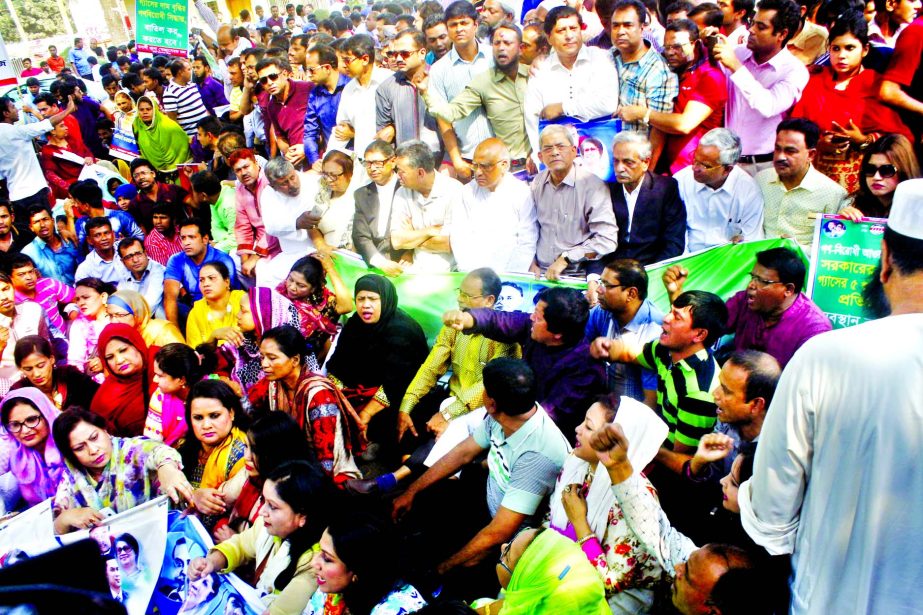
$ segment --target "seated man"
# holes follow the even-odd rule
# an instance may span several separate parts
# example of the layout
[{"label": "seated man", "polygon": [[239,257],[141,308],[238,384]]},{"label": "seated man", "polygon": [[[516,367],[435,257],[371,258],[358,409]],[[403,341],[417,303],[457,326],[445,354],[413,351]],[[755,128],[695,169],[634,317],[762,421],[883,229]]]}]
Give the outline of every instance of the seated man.
[{"label": "seated man", "polygon": [[[663,314],[648,298],[648,276],[643,266],[637,261],[629,259],[610,259],[605,262],[598,286],[598,305],[591,310],[587,324],[585,337],[589,343],[599,337],[618,338],[624,335],[632,335],[643,343],[655,340],[662,331]],[[656,374],[639,366],[620,363],[609,363],[607,369],[609,390],[643,402],[656,409],[657,380]]]},{"label": "seated man", "polygon": [[[394,501],[393,514],[397,518],[410,511],[417,496],[426,489],[456,473],[486,451],[488,459],[486,502],[491,520],[459,550],[439,564],[436,570],[442,575],[461,567],[461,573],[467,572],[503,543],[512,539],[516,532],[536,514],[542,501],[552,490],[557,476],[570,449],[567,440],[537,400],[539,393],[538,377],[524,361],[511,358],[496,358],[483,368],[483,400],[487,415],[471,434],[409,486],[406,492]],[[441,512],[439,523],[444,529],[440,536],[440,544],[451,543],[458,537],[458,525],[446,522]],[[482,516],[481,510],[469,504],[463,507],[465,516]],[[440,497],[438,501],[420,502],[442,508],[447,500]],[[415,510],[414,516],[425,522],[432,516]]]},{"label": "seated man", "polygon": [[156,181],[156,170],[150,162],[143,158],[135,158],[130,165],[132,180],[138,191],[129,211],[134,220],[148,233],[153,227],[152,220],[152,211],[155,204],[164,202],[171,210],[176,220],[180,219],[184,210],[184,202],[188,194],[183,188],[178,185]]},{"label": "seated man", "polygon": [[118,209],[108,209],[103,206],[102,190],[97,182],[91,179],[76,182],[70,186],[69,192],[73,206],[69,207],[65,205],[64,210],[68,218],[68,227],[77,239],[78,247],[86,248],[87,236],[86,223],[94,217],[109,217],[113,232],[118,240],[127,237],[135,237],[144,240],[144,231],[134,221],[130,215]]},{"label": "seated man", "polygon": [[32,242],[23,247],[21,253],[30,257],[43,277],[56,279],[68,285],[73,285],[75,281],[74,276],[80,258],[77,248],[72,242],[61,237],[58,231],[52,214],[47,205],[33,205],[28,209],[29,226],[35,236]]},{"label": "seated man", "polygon": [[467,311],[449,311],[443,317],[444,324],[467,334],[480,334],[490,339],[508,343],[520,343],[525,360],[535,372],[539,382],[538,400],[569,440],[575,437],[574,428],[583,421],[586,409],[595,397],[606,392],[606,376],[602,365],[591,359],[584,336],[589,310],[586,298],[578,290],[560,287],[545,288],[539,295],[533,315],[522,312],[501,312],[485,308],[474,309]]},{"label": "seated man", "polygon": [[14,358],[15,340],[28,335],[38,335],[51,340],[45,313],[40,305],[32,301],[17,302],[11,279],[8,274],[0,271],[0,396],[6,395],[12,383],[21,376],[19,369],[16,365]]},{"label": "seated man", "polygon": [[190,177],[191,191],[189,199],[195,202],[200,209],[209,211],[209,216],[211,224],[210,233],[212,246],[224,252],[236,257],[237,244],[234,234],[236,211],[236,197],[234,184],[227,182],[221,182],[216,174],[209,171],[202,171],[194,174]]},{"label": "seated man", "polygon": [[76,269],[75,277],[77,281],[87,277],[94,277],[113,284],[117,284],[128,273],[121,261],[117,257],[114,246],[116,241],[112,226],[111,219],[107,217],[92,217],[85,223],[86,240],[88,245],[91,249],[86,258]]},{"label": "seated man", "polygon": [[398,177],[394,170],[395,149],[391,144],[380,140],[374,140],[366,148],[362,162],[372,181],[354,192],[355,206],[352,234],[354,246],[368,266],[380,269],[390,276],[397,276],[403,272],[403,267],[413,258],[404,251],[394,250],[391,243],[390,232],[391,219],[396,192],[399,187]]},{"label": "seated man", "polygon": [[185,317],[194,302],[202,298],[199,288],[199,273],[202,267],[209,262],[220,261],[226,266],[230,274],[232,289],[238,288],[235,263],[232,258],[209,244],[209,231],[202,222],[193,218],[182,220],[179,226],[180,238],[183,250],[170,258],[164,274],[164,292],[163,301],[166,318],[181,330],[185,330]]},{"label": "seated man", "polygon": [[618,245],[614,255],[619,258],[630,258],[647,265],[683,254],[685,242],[686,209],[679,195],[677,183],[673,178],[653,174],[649,169],[652,152],[651,143],[643,133],[623,130],[614,137],[612,155],[616,183],[609,186],[613,208],[618,226]]},{"label": "seated man", "polygon": [[177,227],[177,220],[169,206],[159,202],[152,209],[152,229],[144,239],[143,245],[147,255],[156,262],[165,267],[171,257],[182,251],[182,245],[179,238],[179,231]]},{"label": "seated man", "polygon": [[448,220],[452,207],[462,199],[462,184],[453,178],[435,171],[436,161],[428,145],[420,141],[406,141],[396,149],[396,171],[402,185],[395,193],[391,222],[391,240],[393,248],[399,250],[413,250],[413,265],[409,270],[415,273],[433,273],[450,271],[455,263],[451,250],[448,229],[444,226]]},{"label": "seated man", "polygon": [[[734,333],[734,349],[739,350],[760,350],[773,356],[783,368],[802,345],[809,339],[832,328],[829,319],[802,291],[807,271],[800,256],[791,250],[780,247],[758,252],[747,289],[738,292],[727,301],[728,319],[725,330]],[[663,280],[672,299],[680,294],[690,272],[681,266],[672,266],[663,273]]]},{"label": "seated man", "polygon": [[678,171],[674,176],[679,188],[680,196],[686,207],[686,252],[694,252],[728,242],[752,241],[763,238],[763,198],[756,181],[737,165],[741,149],[740,138],[726,128],[714,128],[703,135],[696,148],[692,164]]},{"label": "seated man", "polygon": [[474,151],[471,167],[475,181],[464,185],[461,200],[454,203],[450,211],[449,232],[451,247],[459,271],[471,271],[480,267],[488,267],[502,273],[514,272],[527,273],[534,259],[538,237],[538,223],[533,199],[528,185],[510,173],[510,154],[503,142],[496,138],[490,138],[479,144]]},{"label": "seated man", "polygon": [[311,213],[315,206],[315,197],[320,187],[318,175],[305,172],[298,172],[289,161],[281,157],[275,157],[266,164],[264,171],[270,187],[261,193],[259,204],[266,233],[278,240],[281,253],[255,271],[258,285],[273,288],[286,277],[295,261],[307,254],[316,251],[308,231],[316,226],[320,216],[313,217]]},{"label": "seated man", "polygon": [[238,253],[241,263],[241,272],[244,277],[253,278],[259,261],[267,262],[280,252],[278,240],[267,233],[263,222],[260,202],[263,192],[270,186],[264,172],[253,150],[244,148],[236,151],[228,157],[228,162],[237,179],[235,183],[236,198],[235,207],[236,211],[234,230]]},{"label": "seated man", "polygon": [[118,290],[131,290],[137,292],[143,296],[147,302],[153,318],[164,318],[164,312],[163,304],[165,267],[149,257],[144,244],[135,238],[128,238],[120,241],[117,248],[120,259],[128,271],[128,275],[118,282]]},{"label": "seated man", "polygon": [[74,288],[58,280],[40,276],[31,258],[23,253],[12,257],[10,264],[10,275],[17,303],[32,301],[39,304],[43,309],[48,320],[49,332],[52,338],[56,356],[62,358],[66,357],[67,341],[66,337],[67,327],[62,312],[68,321],[75,319],[79,313],[74,302]]}]

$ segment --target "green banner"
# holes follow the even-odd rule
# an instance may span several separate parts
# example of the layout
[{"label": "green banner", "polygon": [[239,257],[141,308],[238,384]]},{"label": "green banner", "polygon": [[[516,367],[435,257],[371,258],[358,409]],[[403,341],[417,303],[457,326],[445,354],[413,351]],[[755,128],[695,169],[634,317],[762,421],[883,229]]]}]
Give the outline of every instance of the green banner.
[{"label": "green banner", "polygon": [[808,294],[830,319],[835,329],[857,324],[869,320],[863,310],[862,291],[879,263],[882,239],[886,221],[882,219],[866,219],[857,223],[830,215],[825,215],[817,221],[816,225]]},{"label": "green banner", "polygon": [[139,51],[162,55],[187,56],[189,43],[188,34],[188,0],[136,0],[136,44]]},{"label": "green banner", "polygon": [[[800,253],[807,267],[808,261],[798,244],[791,239],[772,239],[745,243],[724,245],[649,266],[649,298],[663,311],[669,311],[669,300],[660,278],[664,270],[673,265],[681,265],[689,271],[689,276],[684,286],[686,290],[699,289],[711,291],[726,299],[747,286],[751,269],[757,252],[779,246],[791,248]],[[457,308],[457,289],[465,274],[456,272],[439,274],[409,274],[391,278],[398,292],[399,306],[421,324],[431,343],[441,327],[441,316],[445,311]],[[535,294],[543,288],[556,284],[545,280],[537,280],[527,275],[508,274],[500,276],[504,281],[500,307],[507,311],[518,309],[531,313]],[[358,255],[346,252],[338,252],[335,258],[337,269],[349,288],[353,288],[355,281],[370,271]],[[584,290],[586,285],[583,280],[565,280],[558,285]]]}]

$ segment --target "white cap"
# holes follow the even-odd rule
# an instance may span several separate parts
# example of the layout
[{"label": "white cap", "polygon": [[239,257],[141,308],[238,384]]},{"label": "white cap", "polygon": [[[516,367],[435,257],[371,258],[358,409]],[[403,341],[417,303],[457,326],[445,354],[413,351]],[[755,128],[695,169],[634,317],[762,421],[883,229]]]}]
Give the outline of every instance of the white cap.
[{"label": "white cap", "polygon": [[566,6],[565,2],[562,0],[544,0],[535,8],[544,8],[546,12],[550,12],[554,8]]},{"label": "white cap", "polygon": [[911,179],[899,183],[895,190],[887,224],[893,231],[908,237],[923,240],[923,179]]}]

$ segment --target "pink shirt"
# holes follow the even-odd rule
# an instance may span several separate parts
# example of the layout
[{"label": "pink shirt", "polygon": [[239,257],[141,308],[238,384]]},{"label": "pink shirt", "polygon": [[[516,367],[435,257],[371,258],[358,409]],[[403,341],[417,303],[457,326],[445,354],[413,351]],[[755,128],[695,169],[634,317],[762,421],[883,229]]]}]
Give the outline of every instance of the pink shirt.
[{"label": "pink shirt", "polygon": [[809,79],[807,68],[785,48],[767,62],[758,65],[747,47],[736,47],[734,52],[743,65],[728,77],[728,100],[726,110],[726,127],[741,137],[743,156],[770,154],[774,151],[776,129],[779,123],[788,116],[789,111],[799,98]]},{"label": "pink shirt", "polygon": [[263,192],[269,185],[267,178],[261,168],[255,194],[249,190],[239,181],[235,182],[236,200],[236,217],[234,230],[239,254],[255,254],[272,257],[282,252],[276,237],[267,234],[263,223],[259,201]]},{"label": "pink shirt", "polygon": [[[66,331],[66,325],[58,307],[60,303],[69,304],[73,301],[75,292],[73,288],[55,279],[49,278],[41,278],[36,281],[35,296],[31,298],[17,291],[15,293],[15,299],[17,303],[29,300],[33,301],[42,306],[50,323],[62,336]],[[68,305],[70,309],[76,310],[76,306]]]}]

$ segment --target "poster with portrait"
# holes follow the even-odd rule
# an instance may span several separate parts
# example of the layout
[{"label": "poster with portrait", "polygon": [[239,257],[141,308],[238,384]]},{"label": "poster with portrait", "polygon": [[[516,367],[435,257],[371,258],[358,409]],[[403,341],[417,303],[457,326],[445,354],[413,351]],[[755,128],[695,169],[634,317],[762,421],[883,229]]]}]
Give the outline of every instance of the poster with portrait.
[{"label": "poster with portrait", "polygon": [[[612,153],[611,149],[614,136],[621,131],[621,120],[614,118],[602,118],[583,123],[569,116],[550,121],[540,120],[539,125],[539,131],[549,124],[559,124],[565,126],[570,132],[573,140],[577,147],[576,165],[592,173],[604,181],[609,182],[615,182],[615,177],[612,162]],[[543,170],[545,165],[540,165],[538,169]]]},{"label": "poster with portrait", "polygon": [[234,574],[222,575],[214,574],[191,583],[186,574],[189,562],[197,557],[203,557],[214,544],[210,536],[196,517],[184,515],[178,511],[171,511],[168,516],[168,523],[162,569],[150,602],[149,612],[157,612],[164,615],[260,615],[265,609],[256,591]]}]

